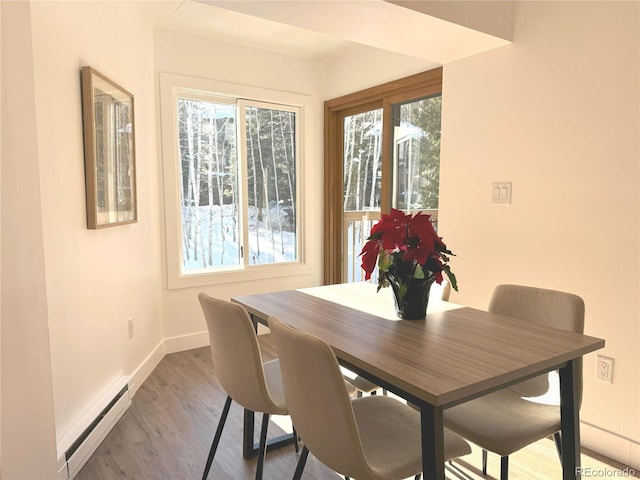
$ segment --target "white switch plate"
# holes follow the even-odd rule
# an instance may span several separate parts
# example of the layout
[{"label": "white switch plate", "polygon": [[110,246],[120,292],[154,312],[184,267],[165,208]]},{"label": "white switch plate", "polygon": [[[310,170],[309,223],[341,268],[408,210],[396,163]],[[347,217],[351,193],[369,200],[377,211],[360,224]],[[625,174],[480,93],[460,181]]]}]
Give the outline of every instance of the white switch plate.
[{"label": "white switch plate", "polygon": [[512,182],[492,182],[492,193],[491,197],[492,201],[491,204],[511,204],[512,192]]}]

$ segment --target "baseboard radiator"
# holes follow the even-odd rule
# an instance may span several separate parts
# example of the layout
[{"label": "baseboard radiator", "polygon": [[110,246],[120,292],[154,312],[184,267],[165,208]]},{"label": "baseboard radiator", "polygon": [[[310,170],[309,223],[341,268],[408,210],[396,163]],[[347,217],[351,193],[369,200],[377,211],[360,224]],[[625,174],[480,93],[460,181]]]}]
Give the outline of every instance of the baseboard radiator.
[{"label": "baseboard radiator", "polygon": [[[60,478],[73,479],[131,404],[128,381],[130,377],[123,377],[109,390],[108,397],[103,398],[87,417],[86,415],[82,426],[86,425],[83,430],[75,434],[75,440],[65,442],[70,445],[64,449],[64,462],[61,473]],[[96,415],[96,409],[102,407]]]}]

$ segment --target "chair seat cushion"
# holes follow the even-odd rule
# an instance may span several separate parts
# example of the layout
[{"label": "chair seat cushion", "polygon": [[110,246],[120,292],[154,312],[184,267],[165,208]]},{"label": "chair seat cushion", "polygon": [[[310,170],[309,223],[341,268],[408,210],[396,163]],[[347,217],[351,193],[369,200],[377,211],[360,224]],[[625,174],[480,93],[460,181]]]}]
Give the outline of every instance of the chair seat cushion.
[{"label": "chair seat cushion", "polygon": [[445,426],[470,441],[485,449],[493,452],[502,456],[507,456],[531,443],[551,435],[560,430],[560,415],[559,406],[536,403],[521,397],[518,393],[508,389],[504,389],[484,396],[445,410],[444,415]]},{"label": "chair seat cushion", "polygon": [[365,393],[370,393],[379,389],[380,387],[359,375],[358,375],[353,378],[350,378],[346,376],[344,377],[346,381],[358,390]]},{"label": "chair seat cushion", "polygon": [[280,367],[279,360],[276,359],[263,363],[263,367],[265,375],[265,380],[273,405],[264,408],[263,410],[258,410],[269,414],[282,415],[287,415],[288,413],[285,399]]},{"label": "chair seat cushion", "polygon": [[[400,479],[412,476],[422,471],[420,416],[418,412],[399,401],[393,398],[384,396],[369,396],[353,400],[352,404],[365,456],[372,469],[376,473],[377,478],[394,479]],[[459,436],[445,430],[445,460],[468,454],[471,450],[470,446]]]}]

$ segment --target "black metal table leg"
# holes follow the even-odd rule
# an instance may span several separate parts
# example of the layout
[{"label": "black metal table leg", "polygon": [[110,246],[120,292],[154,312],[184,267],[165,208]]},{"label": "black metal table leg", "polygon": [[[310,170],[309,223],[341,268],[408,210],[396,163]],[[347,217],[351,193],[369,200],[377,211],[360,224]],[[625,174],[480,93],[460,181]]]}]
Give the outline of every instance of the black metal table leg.
[{"label": "black metal table leg", "polygon": [[560,409],[561,415],[562,466],[563,468],[563,480],[575,480],[580,478],[580,437],[579,414],[579,382],[578,359],[574,359],[559,370],[561,403]]},{"label": "black metal table leg", "polygon": [[245,459],[249,459],[258,454],[254,446],[254,430],[255,412],[245,409],[244,410],[243,435],[243,456]]},{"label": "black metal table leg", "polygon": [[425,480],[445,480],[444,459],[444,434],[443,411],[442,407],[436,407],[426,403],[421,404],[421,426],[422,448],[422,456],[423,476]]},{"label": "black metal table leg", "polygon": [[[259,444],[254,443],[254,438],[255,428],[254,424],[255,418],[255,413],[252,411],[244,409],[244,415],[243,438],[243,457],[246,459],[250,459],[258,455],[259,449]],[[293,434],[288,433],[270,439],[267,441],[266,450],[268,452],[294,443],[295,439]]]}]

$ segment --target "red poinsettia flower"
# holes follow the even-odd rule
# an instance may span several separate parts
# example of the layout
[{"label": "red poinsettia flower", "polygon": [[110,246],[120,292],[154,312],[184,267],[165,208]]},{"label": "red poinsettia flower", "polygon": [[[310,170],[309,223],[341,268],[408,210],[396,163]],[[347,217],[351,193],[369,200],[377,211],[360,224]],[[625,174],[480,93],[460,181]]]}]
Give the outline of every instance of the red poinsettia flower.
[{"label": "red poinsettia flower", "polygon": [[365,280],[369,280],[377,262],[378,255],[380,251],[380,247],[381,241],[375,240],[369,240],[365,245],[360,255],[362,256],[362,267],[365,271]]},{"label": "red poinsettia flower", "polygon": [[400,210],[392,209],[390,213],[382,215],[380,221],[373,226],[370,235],[361,252],[362,260],[362,267],[365,272],[365,279],[369,281],[377,263],[379,271],[379,287],[384,285],[387,276],[391,275],[397,281],[408,284],[414,280],[435,281],[440,284],[443,279],[443,270],[448,277],[453,288],[457,291],[457,282],[448,265],[449,259],[447,255],[453,255],[435,231],[430,215],[419,212],[414,215],[406,214]]}]

